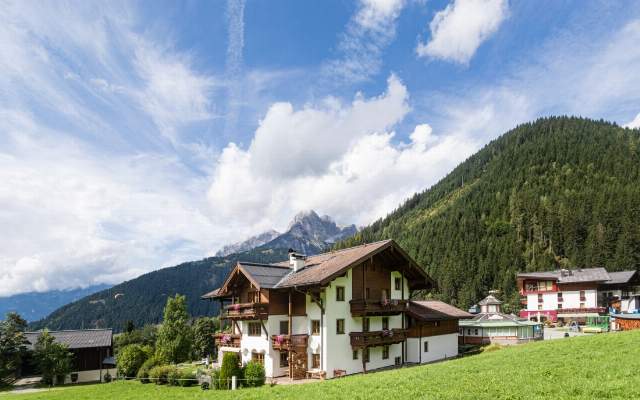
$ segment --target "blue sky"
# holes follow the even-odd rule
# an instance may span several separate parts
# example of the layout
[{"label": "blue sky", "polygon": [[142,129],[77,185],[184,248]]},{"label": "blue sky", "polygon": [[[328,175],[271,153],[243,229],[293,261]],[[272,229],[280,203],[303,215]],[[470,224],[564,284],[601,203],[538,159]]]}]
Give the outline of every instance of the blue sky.
[{"label": "blue sky", "polygon": [[0,225],[0,295],[68,288],[98,283],[117,283],[153,269],[210,255],[223,245],[272,228],[283,230],[295,213],[309,208],[331,216],[339,223],[365,225],[388,213],[414,192],[424,190],[489,141],[522,122],[549,115],[568,114],[610,120],[631,127],[640,127],[640,2],[571,1],[441,0],[231,1],[68,2],[6,1],[0,8]]}]

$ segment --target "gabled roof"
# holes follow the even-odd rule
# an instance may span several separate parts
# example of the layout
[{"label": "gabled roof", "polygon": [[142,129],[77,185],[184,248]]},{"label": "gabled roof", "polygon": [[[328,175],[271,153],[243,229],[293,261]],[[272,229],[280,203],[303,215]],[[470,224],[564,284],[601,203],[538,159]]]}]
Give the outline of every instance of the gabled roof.
[{"label": "gabled roof", "polygon": [[223,297],[229,294],[226,289],[231,279],[239,272],[246,276],[253,285],[259,288],[273,289],[322,285],[326,284],[352,267],[383,251],[388,250],[404,261],[402,263],[409,266],[404,273],[411,278],[413,288],[427,288],[436,284],[392,239],[367,244],[307,257],[303,268],[295,272],[289,265],[288,261],[272,264],[264,264],[239,262],[220,288],[206,294],[201,298],[210,298]]},{"label": "gabled roof", "polygon": [[632,280],[632,279],[637,272],[637,271],[633,270],[629,271],[609,272],[610,280],[603,283],[608,284],[623,284],[627,283]]},{"label": "gabled roof", "polygon": [[469,327],[504,327],[540,325],[540,323],[525,320],[511,314],[497,313],[481,313],[474,316],[473,318],[460,322],[460,326]]},{"label": "gabled roof", "polygon": [[450,319],[462,319],[473,318],[473,315],[446,303],[435,300],[426,300],[422,301],[410,301],[407,313],[418,320],[427,321]]},{"label": "gabled roof", "polygon": [[516,277],[523,279],[529,278],[534,279],[548,279],[555,280],[559,283],[569,283],[592,282],[605,282],[611,280],[609,273],[603,268],[586,268],[588,269],[558,270],[542,272],[519,273]]},{"label": "gabled roof", "polygon": [[[85,330],[75,330],[49,331],[49,334],[53,336],[55,340],[55,342],[65,344],[71,349],[75,349],[99,347],[110,347],[112,343],[112,329],[89,329]],[[25,336],[29,344],[28,348],[33,348],[42,332],[43,331],[38,331],[34,332],[25,332]]]},{"label": "gabled roof", "polygon": [[489,295],[486,297],[477,304],[481,306],[488,305],[498,305],[502,304],[502,301],[498,300],[495,296],[491,295]]}]

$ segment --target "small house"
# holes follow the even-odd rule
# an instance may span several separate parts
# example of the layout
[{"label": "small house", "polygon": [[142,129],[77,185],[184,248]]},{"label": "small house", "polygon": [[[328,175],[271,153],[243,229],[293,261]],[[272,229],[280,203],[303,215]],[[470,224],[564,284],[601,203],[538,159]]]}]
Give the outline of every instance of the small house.
[{"label": "small house", "polygon": [[502,302],[491,294],[479,302],[480,312],[470,319],[459,320],[459,340],[461,344],[474,344],[481,345],[495,343],[509,345],[543,339],[543,327],[541,323],[524,320],[512,314],[502,313],[501,306]]}]

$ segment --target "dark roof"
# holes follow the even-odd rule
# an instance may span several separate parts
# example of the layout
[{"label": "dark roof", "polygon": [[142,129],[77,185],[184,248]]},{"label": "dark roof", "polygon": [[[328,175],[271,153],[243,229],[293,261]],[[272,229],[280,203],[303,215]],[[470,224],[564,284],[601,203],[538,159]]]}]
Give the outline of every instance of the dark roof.
[{"label": "dark roof", "polygon": [[269,264],[258,264],[254,263],[240,262],[239,265],[243,271],[250,275],[258,286],[258,287],[268,289],[275,287],[282,279],[293,270],[287,265],[286,266]]},{"label": "dark roof", "polygon": [[[55,342],[65,344],[71,349],[89,348],[98,347],[110,347],[112,344],[112,329],[89,329],[85,330],[76,330],[48,331],[55,338]],[[42,332],[41,330],[36,332],[25,332],[25,336],[29,344],[28,348],[33,348]]]},{"label": "dark roof", "polygon": [[203,299],[206,299],[217,298],[220,291],[220,288],[217,288],[210,292],[206,293],[200,297]]},{"label": "dark roof", "polygon": [[424,301],[410,301],[407,312],[416,319],[425,321],[449,319],[463,319],[472,318],[473,315],[444,302],[433,300],[426,300]]},{"label": "dark roof", "polygon": [[622,284],[627,283],[633,278],[637,271],[633,270],[631,271],[630,271],[609,272],[610,280],[603,283],[608,284]]},{"label": "dark roof", "polygon": [[489,295],[486,297],[477,304],[481,306],[486,305],[498,305],[502,304],[502,302],[492,295]]},{"label": "dark roof", "polygon": [[289,265],[289,261],[272,264],[264,264],[239,262],[234,270],[230,273],[222,287],[206,294],[202,298],[214,298],[229,295],[224,290],[232,276],[239,270],[255,285],[260,288],[272,289],[309,286],[326,284],[350,268],[375,255],[389,249],[396,257],[400,257],[408,263],[409,267],[405,272],[412,282],[413,288],[427,288],[436,284],[392,239],[367,244],[307,257],[303,267],[295,273]]},{"label": "dark roof", "polygon": [[519,273],[517,278],[548,279],[556,280],[560,283],[598,282],[605,282],[611,280],[609,273],[603,268],[589,268],[585,269],[564,270],[566,271],[558,270],[542,272]]}]

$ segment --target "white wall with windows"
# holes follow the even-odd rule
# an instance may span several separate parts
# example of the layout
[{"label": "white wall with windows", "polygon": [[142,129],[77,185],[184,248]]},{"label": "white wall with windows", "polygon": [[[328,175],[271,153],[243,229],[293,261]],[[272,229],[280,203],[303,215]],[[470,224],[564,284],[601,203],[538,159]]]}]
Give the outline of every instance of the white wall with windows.
[{"label": "white wall with windows", "polygon": [[413,363],[427,363],[443,359],[454,357],[458,356],[458,333],[441,335],[419,338],[411,338],[407,339],[407,361]]}]

